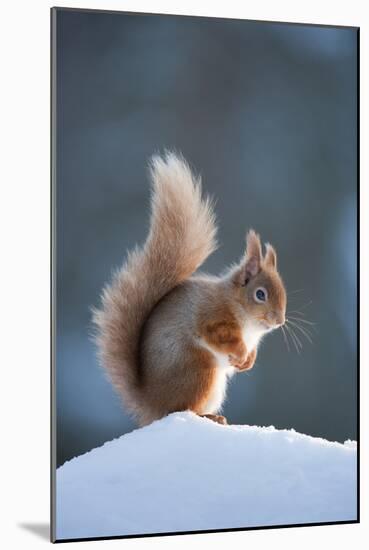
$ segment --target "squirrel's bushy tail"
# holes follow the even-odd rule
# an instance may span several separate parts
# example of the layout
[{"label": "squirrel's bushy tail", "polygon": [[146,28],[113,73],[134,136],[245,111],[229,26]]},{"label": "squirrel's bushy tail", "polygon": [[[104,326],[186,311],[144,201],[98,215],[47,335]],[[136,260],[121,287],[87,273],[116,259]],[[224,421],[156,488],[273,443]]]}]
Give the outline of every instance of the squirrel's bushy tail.
[{"label": "squirrel's bushy tail", "polygon": [[140,418],[140,387],[138,375],[139,367],[138,363],[140,334],[145,321],[154,307],[164,295],[191,276],[216,247],[216,228],[213,210],[208,198],[202,200],[200,179],[195,178],[185,160],[172,153],[168,153],[163,157],[155,156],[151,159],[150,168],[152,186],[150,231],[144,246],[136,249],[128,255],[127,261],[114,277],[112,282],[103,290],[101,310],[94,310],[94,322],[97,328],[96,338],[102,363],[108,373],[113,384],[121,395],[128,410]]}]

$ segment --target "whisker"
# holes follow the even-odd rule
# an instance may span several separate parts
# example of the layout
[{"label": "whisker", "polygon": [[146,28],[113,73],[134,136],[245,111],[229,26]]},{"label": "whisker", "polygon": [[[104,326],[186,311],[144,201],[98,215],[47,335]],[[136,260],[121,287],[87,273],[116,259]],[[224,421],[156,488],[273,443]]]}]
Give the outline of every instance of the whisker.
[{"label": "whisker", "polygon": [[305,328],[301,327],[296,323],[292,321],[288,320],[286,321],[289,322],[297,329],[308,339],[311,344],[313,344],[312,337],[312,336]]},{"label": "whisker", "polygon": [[290,327],[296,339],[300,346],[301,351],[303,347],[303,345],[301,341],[299,336],[297,335],[295,330],[293,329],[295,328]]},{"label": "whisker", "polygon": [[300,330],[304,330],[311,338],[319,331],[315,325],[305,324],[301,324],[302,320],[297,319],[288,317],[289,320],[299,326]]},{"label": "whisker", "polygon": [[285,327],[281,326],[282,332],[286,346],[288,350],[288,352],[290,352],[290,348],[288,342],[285,332],[284,328]]},{"label": "whisker", "polygon": [[304,334],[307,339],[313,346],[314,344],[312,332],[311,334],[305,327],[301,326],[297,326],[296,328],[303,334]]},{"label": "whisker", "polygon": [[289,295],[294,294],[301,292],[302,292],[306,289],[297,289],[299,290],[295,290],[288,292]]},{"label": "whisker", "polygon": [[298,342],[294,333],[289,328],[290,335],[294,343],[297,353],[300,354],[300,346]]},{"label": "whisker", "polygon": [[312,337],[313,336],[311,332],[309,331],[314,330],[315,330],[315,326],[312,326],[311,328],[310,324],[307,326],[301,325],[298,323],[303,321],[302,320],[294,318],[295,317],[287,317],[286,320],[292,324],[299,327],[299,328],[305,330],[308,335]]},{"label": "whisker", "polygon": [[298,354],[300,354],[300,350],[295,338],[295,334],[292,331],[291,327],[286,324],[285,327],[286,327],[287,335],[288,333],[293,343]]},{"label": "whisker", "polygon": [[[300,307],[300,310],[306,309],[308,306],[312,304],[312,300],[310,300],[310,301],[304,304]],[[295,310],[296,313],[299,313],[303,315],[306,314],[301,311]]]},{"label": "whisker", "polygon": [[290,328],[292,332],[293,333],[295,338],[299,344],[301,351],[303,347],[303,344],[300,338],[293,327],[291,325]]},{"label": "whisker", "polygon": [[[304,334],[307,339],[312,343],[313,343],[313,339],[314,335],[304,326],[302,326],[296,325],[296,328],[298,328],[300,332]],[[309,339],[310,337],[310,341]]]},{"label": "whisker", "polygon": [[314,326],[316,325],[316,323],[303,319],[293,316],[292,316],[288,314],[288,319],[291,319]]},{"label": "whisker", "polygon": [[[292,345],[293,343],[296,348],[296,345],[290,333],[286,324],[284,326],[286,333],[287,337],[289,337],[291,341]],[[288,338],[287,339],[288,341]]]}]

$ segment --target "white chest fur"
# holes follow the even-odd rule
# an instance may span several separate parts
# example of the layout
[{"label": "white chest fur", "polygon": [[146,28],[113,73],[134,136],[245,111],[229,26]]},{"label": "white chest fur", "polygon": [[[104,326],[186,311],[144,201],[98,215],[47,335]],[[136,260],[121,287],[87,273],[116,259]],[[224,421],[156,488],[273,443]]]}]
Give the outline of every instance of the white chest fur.
[{"label": "white chest fur", "polygon": [[265,329],[261,326],[251,322],[247,321],[244,327],[243,332],[243,340],[249,352],[254,349],[256,349],[261,339],[265,333]]},{"label": "white chest fur", "polygon": [[217,361],[217,366],[214,384],[212,390],[206,403],[203,407],[202,414],[213,414],[220,412],[226,393],[227,383],[229,379],[235,372],[235,368],[229,364],[228,355],[220,353],[214,350],[205,342],[201,339],[200,344],[211,352]]},{"label": "white chest fur", "polygon": [[222,405],[225,399],[228,379],[231,377],[234,372],[234,367],[229,367],[233,371],[219,367],[216,372],[216,378],[213,386],[212,391],[206,403],[203,408],[202,414],[215,414],[221,412]]},{"label": "white chest fur", "polygon": [[[228,381],[237,370],[233,367],[229,365],[228,354],[223,354],[214,350],[205,342],[201,339],[200,344],[211,352],[216,359],[218,367],[216,373],[216,377],[211,394],[203,408],[202,414],[214,414],[221,411],[222,405],[225,399],[227,386]],[[265,332],[262,328],[251,323],[246,323],[243,333],[243,340],[248,350],[250,351],[256,348],[262,337]]]}]

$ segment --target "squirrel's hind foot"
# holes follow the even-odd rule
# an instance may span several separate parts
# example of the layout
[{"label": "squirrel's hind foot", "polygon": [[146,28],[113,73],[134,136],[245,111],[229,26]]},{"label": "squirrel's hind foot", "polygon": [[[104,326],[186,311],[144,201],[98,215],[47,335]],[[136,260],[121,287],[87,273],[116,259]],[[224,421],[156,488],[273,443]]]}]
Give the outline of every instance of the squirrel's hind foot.
[{"label": "squirrel's hind foot", "polygon": [[224,416],[220,415],[210,414],[202,414],[204,415],[199,415],[200,417],[207,418],[215,422],[223,425],[227,425],[228,424],[227,420]]}]

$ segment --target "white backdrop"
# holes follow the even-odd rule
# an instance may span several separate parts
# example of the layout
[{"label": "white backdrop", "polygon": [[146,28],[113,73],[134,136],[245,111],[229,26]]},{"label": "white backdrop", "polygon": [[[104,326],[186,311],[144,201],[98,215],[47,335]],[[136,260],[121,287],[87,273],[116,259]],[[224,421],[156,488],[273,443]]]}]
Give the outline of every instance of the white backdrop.
[{"label": "white backdrop", "polygon": [[[2,371],[1,398],[2,443],[0,488],[1,492],[1,542],[5,548],[36,548],[47,543],[46,532],[49,514],[49,222],[49,9],[53,4],[49,0],[19,1],[2,5],[0,41],[1,71],[1,132],[2,140],[0,220],[1,256],[1,328],[0,367]],[[333,526],[205,535],[81,543],[86,548],[111,547],[140,548],[185,548],[190,544],[194,549],[214,545],[242,548],[246,545],[288,549],[333,546],[337,549],[351,547],[364,548],[364,535],[369,535],[368,478],[368,401],[363,389],[369,387],[368,372],[368,339],[364,340],[369,325],[368,290],[362,284],[361,424],[362,428],[362,523],[358,525]],[[364,1],[334,2],[327,0],[310,0],[303,3],[290,0],[247,2],[228,1],[219,3],[202,0],[100,1],[68,0],[66,6],[228,17],[327,24],[361,26],[361,98],[368,98],[368,41],[369,22]],[[369,205],[368,168],[368,101],[361,105],[361,210],[365,213]],[[364,239],[369,229],[368,215],[363,215],[361,230],[362,251],[369,250]],[[362,281],[369,281],[369,261],[368,254],[362,256]]]}]

